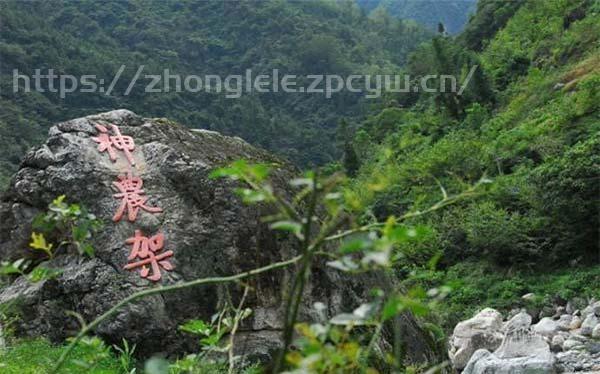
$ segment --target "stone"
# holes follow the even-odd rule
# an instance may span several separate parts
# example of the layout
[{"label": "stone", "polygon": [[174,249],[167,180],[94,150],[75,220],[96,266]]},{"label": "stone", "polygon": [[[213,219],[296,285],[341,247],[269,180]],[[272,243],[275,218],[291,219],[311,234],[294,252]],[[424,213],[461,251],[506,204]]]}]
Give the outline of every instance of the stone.
[{"label": "stone", "polygon": [[525,312],[520,312],[514,316],[505,324],[504,328],[504,332],[509,332],[514,330],[527,329],[531,326],[532,320],[531,316]]},{"label": "stone", "polygon": [[566,307],[562,306],[558,306],[554,315],[554,318],[558,318],[562,316],[567,314],[566,309]]},{"label": "stone", "polygon": [[596,374],[600,369],[600,356],[585,350],[571,350],[562,352],[556,354],[556,361],[555,366],[559,373],[572,373],[576,372],[583,373]]},{"label": "stone", "polygon": [[551,318],[547,317],[543,317],[537,324],[532,326],[532,330],[546,337],[551,338],[559,331],[559,327],[558,323]]},{"label": "stone", "polygon": [[533,356],[542,356],[550,354],[550,348],[542,336],[527,329],[520,329],[518,330],[512,330],[507,333],[500,346],[494,353],[495,356],[502,359]]},{"label": "stone", "polygon": [[566,314],[562,314],[564,315],[561,315],[557,322],[559,329],[565,331],[571,330],[571,328],[570,328],[574,318],[572,315]]},{"label": "stone", "polygon": [[555,317],[556,311],[553,307],[546,305],[547,306],[543,306],[540,311],[538,316],[539,320],[541,320],[545,318],[550,317],[553,319]]},{"label": "stone", "polygon": [[528,293],[522,296],[522,298],[523,300],[528,301],[534,301],[536,297],[537,296],[533,293]]},{"label": "stone", "polygon": [[4,337],[4,334],[2,326],[0,324],[0,351],[4,350],[6,347],[6,341]]},{"label": "stone", "polygon": [[598,317],[600,317],[600,302],[597,302],[592,305],[592,312]]},{"label": "stone", "polygon": [[585,336],[591,336],[594,329],[600,322],[600,319],[593,313],[589,313],[585,319],[584,320],[581,326],[581,334]]},{"label": "stone", "polygon": [[572,301],[569,301],[566,306],[566,310],[567,314],[571,314],[572,315],[576,309],[575,308]]},{"label": "stone", "polygon": [[467,364],[475,352],[480,349],[494,350],[499,347],[503,339],[503,335],[501,332],[503,325],[502,320],[502,316],[498,311],[488,308],[483,310],[470,319],[459,323],[455,328],[452,336],[450,340],[450,348],[448,353],[453,366],[457,369],[463,369]]},{"label": "stone", "polygon": [[564,336],[560,335],[555,335],[552,340],[550,347],[553,352],[559,352],[563,350],[563,346],[565,341],[566,340]]},{"label": "stone", "polygon": [[592,331],[592,338],[596,339],[600,339],[600,324],[597,324]]},{"label": "stone", "polygon": [[[158,285],[169,285],[200,278],[238,274],[261,266],[291,258],[297,254],[297,241],[291,236],[274,233],[260,218],[273,212],[268,205],[244,205],[233,190],[241,184],[229,180],[209,178],[211,171],[239,159],[281,165],[272,175],[273,187],[289,198],[295,193],[288,182],[298,174],[296,169],[280,159],[241,140],[212,132],[191,132],[185,127],[158,119],[143,118],[127,110],[118,110],[68,121],[52,126],[46,143],[28,153],[6,192],[0,199],[0,260],[9,261],[33,255],[28,245],[31,235],[31,220],[59,195],[65,194],[69,202],[80,203],[104,222],[103,228],[90,240],[96,252],[94,258],[79,256],[73,248],[63,248],[46,266],[63,270],[61,276],[33,284],[20,276],[0,290],[0,304],[18,300],[20,317],[15,324],[15,334],[24,337],[46,337],[57,343],[77,333],[80,327],[78,320],[66,312],[75,311],[88,323],[131,294],[157,286],[134,271],[124,270],[130,248],[125,242],[138,229],[159,230],[165,234],[165,248],[174,252],[170,260],[175,269],[164,273]],[[157,354],[172,355],[199,351],[197,337],[179,331],[178,326],[191,319],[210,320],[226,300],[239,301],[240,291],[236,284],[214,286],[208,285],[142,298],[123,308],[113,317],[98,325],[94,332],[109,344],[121,344],[123,338],[137,346],[136,351],[141,358]],[[282,299],[293,269],[281,269],[244,281],[252,287],[245,306],[255,312],[239,326],[239,351],[264,357],[279,346],[283,312]],[[100,153],[94,140],[97,124],[119,126],[121,133],[135,140],[135,149],[131,152],[137,173],[144,179],[144,191],[163,209],[162,214],[140,211],[135,225],[126,221],[110,222],[118,206],[111,185],[129,164],[121,157],[113,163],[106,154]],[[312,279],[307,285],[305,302],[300,309],[300,321],[310,321],[313,302],[320,301],[326,305],[331,316],[363,303],[375,279],[347,277],[323,264],[315,265]],[[407,314],[398,318],[408,351],[408,361],[421,362],[433,359],[434,354],[428,343],[429,338],[418,326],[414,318]]]},{"label": "stone", "polygon": [[586,307],[582,310],[581,315],[584,320],[588,315],[593,314],[599,317],[600,317],[600,301],[596,301],[592,299],[587,307]]},{"label": "stone", "polygon": [[509,320],[513,318],[515,316],[524,311],[526,312],[526,310],[524,309],[520,309],[514,308],[516,309],[511,309],[508,313],[506,317],[507,320]]},{"label": "stone", "polygon": [[549,352],[542,356],[530,356],[511,358],[500,358],[486,350],[479,350],[473,354],[472,358],[465,368],[462,374],[552,374],[556,373],[554,356]]},{"label": "stone", "polygon": [[568,339],[563,343],[563,347],[562,345],[564,351],[577,350],[584,349],[584,344],[581,342],[577,340],[572,339]]},{"label": "stone", "polygon": [[572,318],[570,323],[568,327],[569,330],[575,330],[580,328],[582,323],[582,322],[581,318],[575,315]]}]

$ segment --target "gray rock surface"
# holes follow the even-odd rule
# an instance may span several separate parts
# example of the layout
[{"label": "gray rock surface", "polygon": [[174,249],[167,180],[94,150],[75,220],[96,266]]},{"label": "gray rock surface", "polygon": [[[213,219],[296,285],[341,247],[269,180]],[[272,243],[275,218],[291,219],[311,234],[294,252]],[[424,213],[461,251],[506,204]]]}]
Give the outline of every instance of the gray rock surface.
[{"label": "gray rock surface", "polygon": [[550,350],[550,348],[541,335],[526,329],[509,331],[502,342],[501,346],[493,353],[485,350],[476,352],[471,358],[464,371],[463,374],[486,374],[490,373],[499,374],[514,374],[555,373],[555,359]]},{"label": "gray rock surface", "polygon": [[594,313],[591,313],[587,315],[587,316],[584,320],[581,326],[581,333],[582,335],[591,336],[595,327],[599,324],[600,324],[600,318],[595,315]]},{"label": "gray rock surface", "polygon": [[[46,210],[49,203],[59,195],[65,194],[69,202],[80,202],[104,222],[104,228],[93,239],[96,255],[93,259],[77,255],[74,251],[63,251],[45,265],[64,270],[58,278],[32,284],[21,276],[0,291],[0,303],[16,302],[21,316],[16,326],[16,333],[23,336],[45,336],[60,342],[80,329],[77,320],[64,312],[73,311],[90,321],[130,294],[156,286],[135,272],[123,270],[131,247],[124,242],[139,228],[149,235],[162,231],[166,237],[165,247],[174,251],[173,271],[163,273],[161,284],[166,285],[204,277],[235,274],[295,256],[296,243],[293,237],[274,233],[259,218],[271,210],[267,206],[245,206],[233,192],[234,182],[210,179],[209,174],[215,168],[241,158],[284,165],[274,175],[274,187],[289,194],[289,181],[297,171],[264,151],[254,148],[242,140],[207,131],[192,131],[166,120],[142,118],[127,110],[118,110],[60,123],[50,129],[46,143],[28,153],[6,194],[0,200],[0,260],[11,260],[31,255],[28,245],[31,233],[30,221],[35,215]],[[141,299],[123,309],[114,317],[98,326],[95,332],[109,343],[120,343],[123,338],[136,345],[141,357],[158,353],[175,354],[198,350],[197,337],[178,332],[178,326],[191,318],[208,320],[230,296],[235,300],[240,296],[237,286],[205,286]],[[255,312],[240,328],[238,348],[243,353],[267,356],[279,345],[279,332],[282,326],[282,294],[289,283],[291,269],[272,272],[248,281],[252,288],[246,304]],[[137,174],[143,178],[149,205],[161,206],[163,213],[153,214],[141,211],[135,224],[124,221],[115,224],[110,220],[118,207],[111,184],[128,166],[126,161],[111,162],[105,153],[100,153],[91,137],[96,136],[95,124],[116,124],[122,133],[133,137],[137,145],[134,152]],[[336,271],[320,266],[314,269],[301,319],[310,320],[310,307],[316,300],[324,303],[330,316],[355,308],[371,287],[365,279],[346,279]],[[433,356],[424,334],[409,314],[401,317],[409,362],[420,362]]]},{"label": "gray rock surface", "polygon": [[480,349],[494,350],[500,346],[503,338],[501,331],[503,327],[502,319],[502,315],[494,309],[488,308],[480,312],[472,318],[462,322],[457,325],[450,340],[450,348],[448,353],[453,366],[459,370],[464,368],[473,354]]},{"label": "gray rock surface", "polygon": [[500,347],[493,354],[500,358],[504,359],[533,356],[546,356],[550,354],[549,346],[541,335],[538,334],[527,329],[522,329],[518,330],[513,330],[507,333]]},{"label": "gray rock surface", "polygon": [[[600,326],[596,312],[597,301],[591,300],[588,306],[581,305],[578,299],[567,304],[582,306],[581,315],[586,316],[583,328],[579,328],[581,324],[581,318],[575,314],[580,312],[572,307],[567,308],[557,307],[553,318],[547,317],[543,318],[535,325],[530,326],[531,318],[528,314],[521,312],[515,315],[512,311],[507,315],[511,318],[504,323],[504,327],[500,332],[502,336],[502,342],[498,349],[484,349],[473,351],[464,367],[463,374],[536,373],[600,373]],[[457,324],[457,328],[465,323],[472,324],[472,319]],[[492,331],[491,324],[484,324],[488,331]],[[463,368],[456,366],[456,359],[452,364],[458,371]],[[451,346],[455,344],[455,335],[450,341]],[[475,345],[471,344],[467,346],[471,348]],[[463,360],[467,354],[459,358]],[[462,365],[462,360],[457,362]]]},{"label": "gray rock surface", "polygon": [[558,323],[549,317],[543,317],[537,324],[532,326],[532,330],[546,337],[551,338],[560,331],[560,327]]},{"label": "gray rock surface", "polygon": [[517,330],[528,329],[530,328],[532,321],[532,317],[527,313],[522,311],[516,315],[511,318],[505,325],[504,329],[504,333]]},{"label": "gray rock surface", "polygon": [[465,374],[552,374],[556,373],[554,357],[550,354],[543,356],[534,356],[520,357],[505,359],[500,358],[486,350],[480,350],[475,353],[462,373]]}]

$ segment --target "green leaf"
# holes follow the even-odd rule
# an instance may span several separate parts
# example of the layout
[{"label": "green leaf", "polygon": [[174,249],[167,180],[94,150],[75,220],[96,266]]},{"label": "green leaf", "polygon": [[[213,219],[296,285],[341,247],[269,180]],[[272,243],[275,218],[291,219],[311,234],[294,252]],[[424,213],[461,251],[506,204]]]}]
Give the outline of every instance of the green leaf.
[{"label": "green leaf", "polygon": [[54,279],[62,274],[62,270],[46,268],[46,267],[39,266],[29,273],[27,277],[30,282],[36,283],[45,280]]},{"label": "green leaf", "polygon": [[22,274],[25,268],[28,266],[29,262],[22,258],[11,263],[5,261],[0,264],[0,275]]},{"label": "green leaf", "polygon": [[212,326],[211,326],[204,321],[200,320],[190,320],[184,324],[179,327],[180,331],[186,332],[197,335],[209,336],[213,330]]},{"label": "green leaf", "polygon": [[82,253],[83,253],[92,258],[95,254],[95,250],[91,244],[87,243],[84,243],[80,245],[80,246]]},{"label": "green leaf", "polygon": [[241,197],[243,202],[247,204],[251,204],[261,202],[267,200],[267,195],[263,192],[245,188],[238,188],[234,190],[236,194]]},{"label": "green leaf", "polygon": [[241,178],[242,174],[238,169],[232,168],[219,168],[214,170],[209,174],[209,178],[214,179],[227,177],[233,180],[237,180]]},{"label": "green leaf", "polygon": [[365,239],[354,239],[345,241],[339,249],[340,253],[346,254],[358,252],[368,249],[372,246],[372,241]]},{"label": "green leaf", "polygon": [[293,233],[301,240],[303,240],[302,229],[303,228],[301,224],[297,222],[293,221],[289,221],[285,220],[287,221],[281,221],[275,222],[270,225],[270,228],[274,230],[288,231]]},{"label": "green leaf", "polygon": [[345,272],[349,272],[354,271],[359,269],[359,265],[355,262],[354,262],[352,258],[348,256],[343,256],[340,260],[330,261],[325,264],[328,264],[326,265],[331,267]]},{"label": "green leaf", "polygon": [[388,300],[384,306],[382,314],[382,320],[385,321],[389,320],[389,319],[394,317],[398,314],[404,310],[404,306],[399,298],[395,297],[393,297]]},{"label": "green leaf", "polygon": [[261,182],[267,178],[270,172],[270,167],[266,164],[255,164],[247,166],[247,170],[250,175],[252,176],[255,181],[260,182]]}]

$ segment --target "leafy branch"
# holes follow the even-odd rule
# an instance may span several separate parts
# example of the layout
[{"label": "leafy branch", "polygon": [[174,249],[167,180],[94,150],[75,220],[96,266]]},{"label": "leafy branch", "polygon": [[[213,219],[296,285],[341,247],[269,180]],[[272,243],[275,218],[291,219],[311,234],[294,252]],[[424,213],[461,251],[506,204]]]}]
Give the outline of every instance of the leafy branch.
[{"label": "leafy branch", "polygon": [[[435,211],[469,196],[475,195],[479,184],[488,182],[484,179],[459,195],[448,196],[442,188],[444,198],[425,210],[406,213],[398,218],[391,217],[384,223],[373,223],[348,230],[340,231],[342,227],[347,226],[351,218],[342,195],[338,190],[344,177],[335,174],[326,178],[319,178],[315,173],[309,172],[302,178],[292,180],[291,184],[300,190],[290,202],[277,194],[268,181],[270,166],[262,164],[250,164],[240,160],[227,168],[217,169],[210,175],[215,178],[224,177],[246,184],[234,190],[246,204],[270,203],[277,208],[277,212],[263,219],[274,230],[291,232],[299,242],[299,254],[291,259],[274,263],[239,274],[220,277],[203,278],[177,284],[145,290],[130,295],[88,324],[83,323],[80,331],[60,357],[51,373],[57,373],[77,344],[90,332],[125,306],[146,296],[165,293],[202,285],[235,282],[280,268],[298,265],[291,287],[286,297],[286,303],[283,336],[283,346],[274,365],[274,373],[283,369],[296,324],[298,314],[315,256],[323,256],[334,259],[327,264],[342,271],[366,270],[391,266],[390,255],[393,248],[415,236],[417,232],[398,225],[403,221]],[[368,310],[370,325],[376,326],[376,330],[366,349],[361,351],[357,365],[363,368],[379,338],[383,323],[404,310],[421,311],[425,308],[413,295],[400,295],[394,291],[385,297],[381,296],[377,304],[366,304],[359,308],[362,322],[366,321],[363,315]],[[357,245],[350,241],[333,250],[325,245],[329,242],[339,242],[360,233],[369,233],[368,238]],[[364,256],[359,264],[354,263],[354,258],[359,255]],[[355,317],[348,322],[350,327],[358,322]],[[243,297],[236,313],[237,318],[245,297]],[[230,364],[233,362],[230,351]]]},{"label": "leafy branch", "polygon": [[198,286],[202,285],[234,282],[242,280],[259,274],[286,267],[298,262],[302,256],[297,256],[284,261],[274,263],[242,273],[228,276],[203,278],[177,284],[139,291],[129,296],[113,306],[107,311],[88,324],[84,324],[77,336],[73,338],[54,366],[50,373],[58,373],[65,361],[76,346],[88,333],[92,331],[101,323],[117,313],[123,307],[135,301],[148,296],[171,292]]}]

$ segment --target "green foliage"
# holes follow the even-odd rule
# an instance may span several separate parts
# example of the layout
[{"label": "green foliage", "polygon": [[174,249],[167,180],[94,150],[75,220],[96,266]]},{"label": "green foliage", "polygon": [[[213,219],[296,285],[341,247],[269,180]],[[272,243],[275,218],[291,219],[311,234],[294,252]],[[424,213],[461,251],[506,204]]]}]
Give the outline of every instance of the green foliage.
[{"label": "green foliage", "polygon": [[[32,232],[32,241],[29,246],[35,250],[40,250],[44,252],[48,258],[52,258],[54,253],[62,246],[70,246],[75,248],[80,255],[94,256],[94,249],[89,241],[94,233],[101,228],[101,223],[93,214],[88,213],[86,209],[78,204],[67,204],[65,201],[66,196],[62,195],[55,199],[48,207],[48,212],[40,214],[33,220],[32,225],[33,229],[41,231],[41,233]],[[52,237],[59,244],[55,245],[47,242],[46,236]]]},{"label": "green foliage", "polygon": [[[355,144],[358,154],[366,154],[356,180],[352,181],[348,194],[361,201],[356,207],[367,217],[383,218],[391,214],[398,215],[435,201],[445,193],[455,193],[484,175],[493,181],[484,195],[417,222],[428,224],[433,229],[429,239],[415,247],[431,256],[437,248],[443,255],[443,263],[451,265],[469,258],[485,259],[495,264],[510,267],[547,266],[598,261],[598,177],[600,170],[598,158],[598,84],[600,77],[598,50],[591,43],[586,50],[569,51],[567,45],[598,36],[594,9],[586,10],[587,2],[554,0],[547,2],[531,1],[514,5],[515,14],[479,54],[455,49],[453,40],[441,37],[416,51],[411,60],[433,67],[442,66],[452,69],[465,62],[482,61],[482,78],[491,75],[494,79],[496,91],[493,98],[481,93],[454,102],[421,94],[412,107],[404,109],[390,107],[367,119],[356,133]],[[514,57],[522,55],[529,59],[523,71],[511,66]],[[425,255],[405,257],[406,264],[426,264]],[[498,3],[492,11],[489,4],[482,3],[485,12],[503,11],[504,5]],[[542,58],[541,50],[554,45],[550,55]],[[377,185],[377,192],[365,192],[368,186]],[[548,18],[549,24],[540,25],[535,20]],[[568,26],[563,25],[566,13],[572,19]],[[417,73],[422,66],[415,63],[410,69]],[[481,22],[483,15],[478,13],[473,22]],[[560,68],[555,67],[559,61],[567,62]]]},{"label": "green foliage", "polygon": [[[237,99],[226,99],[224,93],[174,92],[175,79],[170,81],[170,92],[144,93],[150,79],[141,79],[128,96],[123,95],[138,66],[144,65],[143,74],[162,74],[165,69],[182,76],[212,74],[222,75],[245,74],[246,69],[252,69],[254,77],[278,69],[281,74],[298,74],[298,84],[307,87],[311,82],[305,74],[395,73],[405,61],[406,55],[430,35],[425,29],[415,24],[388,17],[384,21],[367,17],[355,4],[320,1],[299,2],[267,1],[257,2],[247,1],[220,3],[186,1],[175,4],[165,4],[160,0],[124,3],[120,1],[98,2],[88,0],[79,2],[61,1],[42,5],[28,2],[10,1],[3,4],[2,24],[0,28],[0,54],[3,64],[0,103],[4,113],[0,121],[0,186],[4,187],[7,179],[15,170],[28,147],[40,141],[49,124],[103,110],[127,108],[147,117],[167,117],[194,128],[205,128],[237,136],[282,155],[303,166],[328,163],[335,160],[340,154],[333,141],[337,122],[343,117],[358,118],[368,110],[365,100],[355,93],[341,92],[328,100],[324,94],[286,93],[252,93]],[[53,68],[55,73],[76,75],[93,74],[109,83],[122,64],[127,66],[111,94],[75,92],[61,100],[58,93],[12,93],[12,69],[31,77],[37,69]]]},{"label": "green foliage", "polygon": [[343,372],[347,373],[358,372],[361,366],[360,360],[363,349],[357,342],[352,340],[349,331],[336,326],[316,324],[312,325],[302,324],[297,324],[296,329],[300,337],[297,341],[298,350],[288,354],[286,358],[289,365],[295,369],[291,373],[313,372],[324,373]]},{"label": "green foliage", "polygon": [[[568,1],[564,0],[549,0],[547,1],[528,1],[520,7],[513,17],[507,22],[506,27],[497,34],[483,53],[485,66],[500,88],[504,88],[517,77],[526,74],[531,66],[553,63],[565,63],[569,57],[581,57],[581,53],[597,42],[600,31],[600,27],[596,21],[597,11],[590,9],[591,1],[583,0]],[[570,14],[580,14],[573,19],[569,20]]]},{"label": "green foliage", "polygon": [[[451,289],[447,297],[440,301],[438,308],[434,309],[431,319],[441,324],[446,331],[450,331],[458,322],[470,318],[479,311],[487,307],[495,308],[505,314],[516,308],[526,308],[533,314],[537,314],[542,305],[551,305],[554,298],[558,296],[564,299],[600,297],[600,292],[596,286],[600,280],[600,270],[596,267],[590,267],[554,270],[539,271],[535,269],[517,272],[492,265],[484,261],[466,261],[452,266],[444,271],[440,270],[418,269],[410,280],[405,281],[406,286],[423,285],[427,287],[445,286]],[[538,296],[539,302],[531,304],[521,297],[529,293],[533,293]]]},{"label": "green foliage", "polygon": [[[53,365],[65,347],[55,346],[43,339],[21,341],[5,350],[0,352],[0,372],[8,374],[37,374],[45,371]],[[123,374],[130,372],[122,370],[120,359],[105,345],[97,338],[90,338],[76,347],[71,360],[64,367],[64,373]]]},{"label": "green foliage", "polygon": [[539,249],[543,248],[544,238],[530,237],[531,233],[536,231],[537,222],[532,218],[494,206],[492,202],[486,201],[468,208],[463,224],[467,238],[467,242],[474,254],[490,259],[496,263],[505,265],[530,263],[534,259],[545,254]]},{"label": "green foliage", "polygon": [[[386,281],[373,291],[373,300],[356,308],[352,313],[343,313],[332,318],[327,322],[311,325],[296,325],[297,312],[304,295],[304,285],[310,275],[311,262],[318,256],[325,256],[330,267],[349,274],[377,271],[387,271],[415,252],[410,250],[426,239],[432,232],[424,225],[404,225],[402,221],[432,213],[473,193],[480,183],[470,187],[468,183],[464,183],[465,191],[455,195],[448,195],[445,190],[441,200],[427,208],[407,213],[397,217],[390,216],[384,221],[375,221],[361,226],[352,220],[352,212],[355,208],[354,196],[344,192],[342,185],[344,180],[335,174],[321,179],[313,172],[307,172],[303,178],[294,179],[290,183],[298,189],[295,195],[291,200],[277,194],[266,177],[269,174],[264,165],[254,165],[239,161],[230,166],[213,171],[212,177],[225,177],[235,181],[242,181],[249,188],[237,188],[252,191],[242,194],[242,199],[250,195],[265,196],[263,199],[245,200],[251,204],[268,202],[278,208],[278,212],[262,219],[271,223],[271,229],[294,233],[298,241],[301,265],[294,278],[290,290],[286,290],[287,295],[284,334],[284,346],[275,370],[281,370],[284,357],[290,366],[298,372],[312,371],[321,372],[370,372],[372,361],[381,361],[385,367],[400,370],[405,369],[400,337],[396,335],[393,355],[388,356],[375,354],[375,347],[378,343],[385,325],[395,320],[399,314],[408,312],[420,316],[424,315],[448,294],[446,288],[431,289],[428,293],[419,287],[412,287],[407,291],[393,289]],[[184,327],[188,331],[213,337],[215,329],[200,321],[195,321]],[[299,329],[302,337],[295,344],[300,350],[288,352],[288,348],[292,341],[292,328]],[[360,326],[368,330],[350,334],[355,326]],[[335,326],[346,326],[344,331]],[[434,267],[436,258],[430,261]],[[218,335],[214,340],[220,340],[222,336]],[[323,312],[324,306],[318,308]]]},{"label": "green foliage", "polygon": [[476,13],[470,19],[466,26],[464,32],[457,38],[469,48],[476,51],[480,51],[495,34],[499,30],[503,27],[525,1],[525,0],[502,1],[488,0],[478,0]]},{"label": "green foliage", "polygon": [[535,198],[534,203],[541,213],[549,217],[551,224],[554,228],[552,237],[559,247],[565,259],[569,258],[570,248],[581,245],[580,254],[590,260],[598,261],[600,256],[598,251],[599,233],[597,226],[592,222],[600,222],[599,210],[600,200],[600,134],[596,134],[591,138],[576,144],[561,156],[551,159],[536,170],[532,177],[535,187]]},{"label": "green foliage", "polygon": [[118,356],[119,362],[124,373],[131,374],[135,374],[136,370],[137,370],[135,366],[136,362],[135,358],[133,356],[135,352],[136,345],[130,346],[127,340],[122,339],[122,346],[113,345],[113,349],[118,352]]},{"label": "green foliage", "polygon": [[456,1],[448,0],[443,1],[427,0],[414,1],[410,0],[356,0],[360,5],[368,11],[375,13],[384,9],[394,16],[403,19],[410,19],[427,26],[432,30],[440,24],[443,24],[445,29],[451,34],[455,34],[461,31],[468,19],[469,14],[475,8],[476,0],[460,0]]}]

